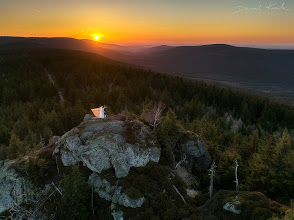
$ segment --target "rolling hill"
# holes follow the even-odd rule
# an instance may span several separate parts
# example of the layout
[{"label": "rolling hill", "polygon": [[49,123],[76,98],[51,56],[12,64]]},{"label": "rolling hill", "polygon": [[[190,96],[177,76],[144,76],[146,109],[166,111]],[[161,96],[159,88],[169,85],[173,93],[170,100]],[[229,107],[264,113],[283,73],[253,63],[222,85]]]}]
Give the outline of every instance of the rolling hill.
[{"label": "rolling hill", "polygon": [[31,38],[9,37],[0,37],[0,49],[27,48],[48,48],[77,50],[96,53],[115,60],[140,66],[156,71],[178,75],[195,80],[203,80],[224,86],[256,93],[294,103],[294,50],[256,49],[258,48],[239,47],[222,44],[218,44],[198,46],[172,46],[164,45],[144,48],[126,47],[113,44],[106,44],[89,40],[80,40],[72,38]]},{"label": "rolling hill", "polygon": [[170,47],[163,47],[154,48],[147,53],[136,59],[135,64],[148,67],[154,70],[164,72],[170,73],[196,79],[203,79],[229,86],[263,94],[288,100],[294,101],[294,51],[292,50],[273,50],[250,48],[246,48],[220,44],[218,45],[190,46]]}]

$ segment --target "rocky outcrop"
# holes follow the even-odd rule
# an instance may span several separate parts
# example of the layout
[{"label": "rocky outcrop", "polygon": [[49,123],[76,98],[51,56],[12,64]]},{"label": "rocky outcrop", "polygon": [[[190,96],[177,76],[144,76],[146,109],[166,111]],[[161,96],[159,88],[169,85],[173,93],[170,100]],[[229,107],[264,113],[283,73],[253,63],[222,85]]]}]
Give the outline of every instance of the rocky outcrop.
[{"label": "rocky outcrop", "polygon": [[[157,145],[156,134],[147,126],[135,117],[127,116],[123,118],[115,116],[103,119],[95,118],[87,114],[82,123],[65,134],[57,141],[54,154],[60,154],[62,162],[64,166],[70,166],[80,162],[94,172],[89,178],[88,183],[94,187],[94,191],[101,197],[117,205],[132,208],[137,208],[142,206],[145,200],[143,196],[136,198],[132,198],[125,193],[123,188],[114,182],[110,183],[104,176],[104,172],[110,169],[114,169],[114,174],[116,178],[123,178],[127,177],[130,171],[131,167],[145,167],[149,161],[158,162],[160,158],[160,149]],[[195,197],[198,193],[193,187],[198,184],[195,178],[191,173],[194,169],[199,172],[205,170],[211,164],[211,159],[202,140],[197,135],[187,132],[186,141],[179,146],[180,154],[185,154],[187,158],[178,168],[178,174],[184,181],[188,187],[187,194],[191,197]],[[122,214],[117,209],[113,215],[118,219]]]},{"label": "rocky outcrop", "polygon": [[81,162],[92,171],[99,173],[113,167],[117,178],[121,178],[127,176],[131,167],[144,167],[149,161],[158,162],[160,157],[160,148],[156,146],[156,136],[152,130],[143,123],[136,119],[125,121],[113,118],[101,119],[96,118],[86,115],[82,123],[68,132],[59,139],[54,154],[60,153],[62,162],[64,166],[70,166],[79,162]]},{"label": "rocky outcrop", "polygon": [[112,203],[121,205],[127,207],[133,208],[137,208],[142,206],[145,199],[146,198],[142,197],[135,199],[130,198],[129,196],[124,193],[120,192],[122,191],[122,187],[120,186],[113,186],[105,179],[100,178],[98,174],[94,172],[89,178],[88,183],[94,187],[94,190],[100,197],[112,202]]},{"label": "rocky outcrop", "polygon": [[[123,219],[123,212],[116,208],[116,205],[131,208],[137,208],[142,206],[146,198],[142,196],[134,198],[123,191],[123,187],[118,185],[118,178],[122,178],[127,177],[130,171],[131,167],[145,167],[149,161],[158,163],[161,151],[157,145],[156,134],[147,126],[135,117],[128,115],[125,117],[119,117],[119,115],[102,119],[95,118],[90,115],[86,115],[82,123],[65,134],[56,142],[56,147],[54,151],[55,155],[59,154],[63,165],[68,166],[81,162],[88,168],[94,172],[89,176],[88,183],[93,186],[94,191],[102,198],[112,202],[111,208],[113,219]],[[115,182],[110,183],[105,177],[105,172],[113,172],[112,169],[114,169],[113,177]]]},{"label": "rocky outcrop", "polygon": [[208,219],[208,215],[212,219],[230,220],[237,219],[269,219],[274,214],[278,214],[283,208],[283,206],[269,199],[263,194],[259,192],[240,191],[236,191],[220,190],[210,199],[202,206],[198,208],[199,214],[199,219]]},{"label": "rocky outcrop", "polygon": [[187,158],[182,165],[184,165],[189,172],[192,173],[193,168],[194,169],[198,172],[202,172],[208,168],[212,161],[212,160],[206,148],[204,143],[197,135],[193,134],[188,134],[188,140],[180,145],[181,151],[182,154],[186,154]]},{"label": "rocky outcrop", "polygon": [[[52,191],[52,187],[50,185],[46,185],[43,189],[38,188],[30,181],[23,177],[19,177],[16,171],[12,167],[15,162],[6,160],[5,162],[0,162],[0,214],[6,210],[12,209],[15,213],[16,208],[18,208],[18,215],[23,218],[38,219],[37,215],[39,216],[43,214],[33,207],[39,205],[38,201],[39,201],[50,192]],[[24,210],[22,214],[22,209],[19,209],[20,205],[28,202],[31,204],[31,210]]]}]

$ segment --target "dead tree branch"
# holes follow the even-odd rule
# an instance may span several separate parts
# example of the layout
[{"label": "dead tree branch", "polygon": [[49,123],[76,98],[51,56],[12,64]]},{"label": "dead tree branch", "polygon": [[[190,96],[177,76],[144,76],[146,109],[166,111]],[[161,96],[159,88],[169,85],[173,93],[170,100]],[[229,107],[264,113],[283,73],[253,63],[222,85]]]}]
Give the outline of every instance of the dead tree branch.
[{"label": "dead tree branch", "polygon": [[184,198],[176,187],[175,185],[172,185],[174,189],[181,198],[182,199],[185,204],[186,202]]},{"label": "dead tree branch", "polygon": [[151,111],[148,112],[143,115],[145,120],[149,123],[150,126],[153,127],[153,130],[156,130],[157,126],[161,123],[161,119],[162,113],[165,108],[165,104],[164,104],[161,102],[160,102],[152,108]]},{"label": "dead tree branch", "polygon": [[186,161],[187,157],[186,154],[184,154],[183,153],[182,158],[176,165],[175,168],[176,170],[178,166],[185,161]]}]

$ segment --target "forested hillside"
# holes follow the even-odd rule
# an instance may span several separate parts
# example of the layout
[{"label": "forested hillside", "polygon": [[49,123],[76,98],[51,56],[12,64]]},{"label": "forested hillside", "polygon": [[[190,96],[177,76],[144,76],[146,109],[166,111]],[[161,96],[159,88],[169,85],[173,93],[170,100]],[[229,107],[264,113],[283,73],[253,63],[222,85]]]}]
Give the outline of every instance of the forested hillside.
[{"label": "forested hillside", "polygon": [[144,67],[153,70],[167,73],[196,80],[203,80],[207,82],[213,82],[223,86],[261,95],[294,104],[294,93],[292,71],[294,67],[292,60],[294,59],[294,51],[282,49],[265,49],[235,46],[223,44],[216,44],[197,46],[171,46],[165,45],[152,47],[136,46],[122,46],[109,44],[88,40],[82,40],[71,38],[60,37],[54,38],[30,37],[0,37],[1,50],[7,50],[19,48],[44,48],[71,50],[76,50],[94,53],[122,62]]},{"label": "forested hillside", "polygon": [[[294,148],[293,144],[294,128],[294,107],[252,95],[238,92],[198,82],[191,82],[180,78],[165,75],[122,64],[91,53],[61,50],[41,50],[13,50],[0,52],[0,160],[7,159],[13,159],[30,154],[48,144],[53,135],[61,135],[80,123],[86,113],[90,113],[90,109],[103,105],[107,105],[107,114],[115,114],[126,111],[142,116],[160,102],[165,105],[164,116],[157,132],[161,145],[163,158],[169,163],[169,155],[183,137],[182,131],[186,129],[198,134],[205,143],[207,149],[217,166],[215,184],[215,190],[227,189],[235,190],[234,168],[236,159],[239,163],[239,181],[241,190],[260,191],[270,198],[287,205],[294,196]],[[202,177],[201,186],[203,191],[207,190],[209,183],[208,175],[204,173]],[[65,101],[59,99],[61,93]]]}]

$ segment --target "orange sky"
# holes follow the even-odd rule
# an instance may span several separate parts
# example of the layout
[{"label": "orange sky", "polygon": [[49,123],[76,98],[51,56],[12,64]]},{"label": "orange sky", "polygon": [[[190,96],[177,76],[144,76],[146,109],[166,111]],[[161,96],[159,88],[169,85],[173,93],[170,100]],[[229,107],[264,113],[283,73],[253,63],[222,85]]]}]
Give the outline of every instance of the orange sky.
[{"label": "orange sky", "polygon": [[[294,44],[294,1],[277,1],[277,5],[267,8],[270,1],[262,0],[175,0],[86,0],[14,0],[1,0],[0,7],[0,36],[25,36],[70,37],[88,39],[93,39],[93,34],[99,34],[101,42],[123,44],[195,44],[218,43],[245,44]],[[244,10],[236,13],[240,9]]]}]

